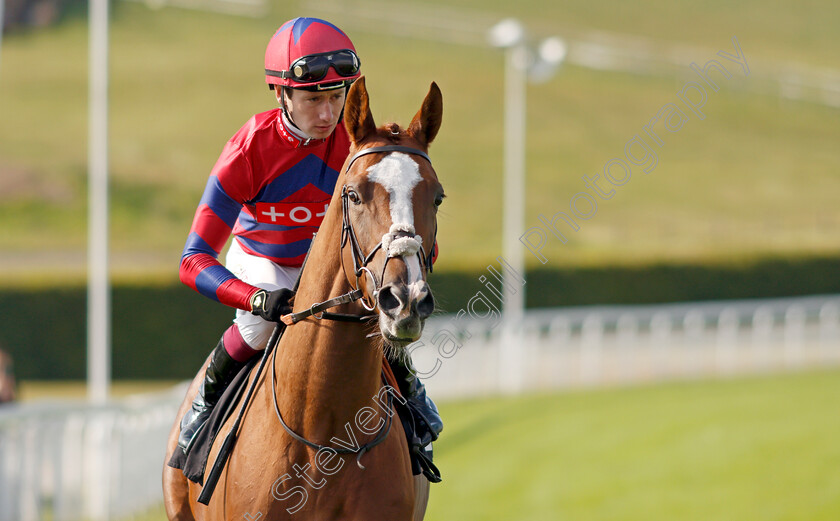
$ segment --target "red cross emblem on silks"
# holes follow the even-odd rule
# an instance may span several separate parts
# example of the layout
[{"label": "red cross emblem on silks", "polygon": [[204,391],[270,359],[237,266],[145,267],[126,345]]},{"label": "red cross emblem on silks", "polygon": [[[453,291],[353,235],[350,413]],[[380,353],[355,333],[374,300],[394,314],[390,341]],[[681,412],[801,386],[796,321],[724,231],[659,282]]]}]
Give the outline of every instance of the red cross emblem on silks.
[{"label": "red cross emblem on silks", "polygon": [[256,203],[256,218],[258,222],[266,224],[273,224],[287,226],[320,226],[328,207],[329,199],[318,202],[293,202],[271,203]]}]

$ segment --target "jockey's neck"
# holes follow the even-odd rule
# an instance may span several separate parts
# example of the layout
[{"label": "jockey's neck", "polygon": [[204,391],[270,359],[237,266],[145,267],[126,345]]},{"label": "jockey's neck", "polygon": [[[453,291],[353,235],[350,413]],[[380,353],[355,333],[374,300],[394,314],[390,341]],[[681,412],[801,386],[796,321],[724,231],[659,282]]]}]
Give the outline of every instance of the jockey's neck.
[{"label": "jockey's neck", "polygon": [[286,110],[281,110],[281,118],[284,129],[288,135],[297,140],[298,146],[305,146],[318,144],[324,142],[324,139],[318,139],[310,136],[296,125],[288,116]]}]

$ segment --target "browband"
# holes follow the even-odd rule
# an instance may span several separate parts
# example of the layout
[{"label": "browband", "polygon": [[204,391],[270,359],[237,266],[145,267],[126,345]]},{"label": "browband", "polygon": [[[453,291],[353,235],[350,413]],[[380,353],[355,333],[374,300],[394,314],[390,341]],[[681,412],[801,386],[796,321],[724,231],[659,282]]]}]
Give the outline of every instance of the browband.
[{"label": "browband", "polygon": [[400,145],[386,145],[384,146],[373,147],[361,150],[352,156],[347,166],[346,171],[350,171],[349,170],[355,160],[365,155],[383,152],[401,152],[420,156],[426,159],[431,165],[431,160],[427,154],[419,149]]}]

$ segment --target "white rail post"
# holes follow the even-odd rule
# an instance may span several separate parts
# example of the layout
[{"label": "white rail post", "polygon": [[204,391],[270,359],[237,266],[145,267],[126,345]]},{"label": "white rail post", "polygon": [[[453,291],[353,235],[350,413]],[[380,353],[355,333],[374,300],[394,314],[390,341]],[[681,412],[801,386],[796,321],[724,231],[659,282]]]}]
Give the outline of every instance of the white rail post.
[{"label": "white rail post", "polygon": [[735,368],[735,351],[737,346],[739,325],[739,316],[736,309],[729,307],[722,310],[718,316],[717,327],[717,338],[715,356],[715,366],[716,372],[724,374],[729,374],[733,372]]},{"label": "white rail post", "polygon": [[657,379],[669,373],[669,357],[672,340],[672,323],[670,313],[661,310],[652,316],[650,326],[651,345],[649,356],[651,372],[649,376]]},{"label": "white rail post", "polygon": [[822,360],[826,363],[835,363],[840,362],[840,328],[840,305],[836,302],[827,302],[821,308],[819,314],[819,324],[821,351]]},{"label": "white rail post", "polygon": [[784,358],[786,366],[795,368],[800,366],[804,363],[803,354],[804,330],[805,329],[806,313],[803,307],[798,304],[793,304],[785,311],[784,336]]},{"label": "white rail post", "polygon": [[770,306],[762,305],[755,310],[752,316],[752,329],[751,333],[752,351],[752,359],[753,369],[760,371],[768,370],[773,367],[772,358],[772,354],[774,351],[771,347],[773,340],[773,331],[775,320],[774,311]]},{"label": "white rail post", "polygon": [[618,319],[616,325],[616,329],[617,351],[619,355],[620,371],[620,380],[626,382],[632,381],[637,373],[638,346],[638,320],[636,316],[631,313],[623,313]]},{"label": "white rail post", "polygon": [[704,349],[706,320],[703,312],[698,309],[691,309],[683,318],[683,358],[682,369],[684,374],[695,376],[701,373],[703,368],[702,357],[701,355]]},{"label": "white rail post", "polygon": [[561,387],[566,384],[571,380],[570,371],[570,364],[568,364],[571,342],[571,324],[569,319],[565,314],[561,314],[551,320],[548,333],[550,341],[553,345],[553,348],[557,350],[553,371],[555,375],[553,383],[556,387]]},{"label": "white rail post", "polygon": [[582,324],[581,335],[580,372],[581,383],[585,385],[590,385],[601,383],[603,374],[603,362],[602,351],[604,322],[601,316],[596,313],[586,316]]},{"label": "white rail post", "polygon": [[22,477],[21,482],[20,513],[22,521],[36,521],[41,519],[40,488],[40,482],[42,471],[40,444],[42,433],[34,419],[22,424],[23,437],[21,441],[23,455],[21,471]]}]

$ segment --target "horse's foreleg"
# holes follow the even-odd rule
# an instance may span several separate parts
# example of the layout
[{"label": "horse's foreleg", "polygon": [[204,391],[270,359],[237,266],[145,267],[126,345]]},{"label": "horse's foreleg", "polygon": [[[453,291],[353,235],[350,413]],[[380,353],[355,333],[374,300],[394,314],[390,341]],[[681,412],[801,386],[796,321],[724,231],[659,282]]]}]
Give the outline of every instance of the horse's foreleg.
[{"label": "horse's foreleg", "polygon": [[415,503],[413,519],[415,521],[421,521],[424,519],[429,497],[430,483],[426,477],[422,475],[414,476],[415,496]]},{"label": "horse's foreleg", "polygon": [[180,432],[180,420],[187,409],[191,404],[200,384],[203,380],[207,361],[205,359],[205,364],[196,376],[187,391],[185,397],[177,414],[166,445],[166,457],[163,469],[163,491],[165,510],[170,521],[196,521],[190,505],[189,482],[181,470],[169,467],[167,463],[176,449],[180,450],[177,444],[178,437]]},{"label": "horse's foreleg", "polygon": [[186,478],[180,470],[165,466],[163,476],[164,502],[167,516],[170,521],[195,521],[189,503],[189,486]]}]

